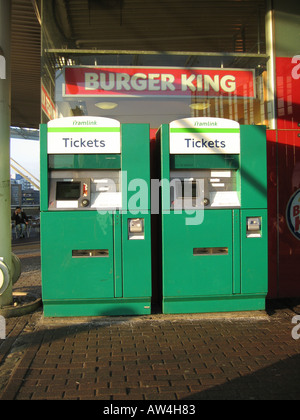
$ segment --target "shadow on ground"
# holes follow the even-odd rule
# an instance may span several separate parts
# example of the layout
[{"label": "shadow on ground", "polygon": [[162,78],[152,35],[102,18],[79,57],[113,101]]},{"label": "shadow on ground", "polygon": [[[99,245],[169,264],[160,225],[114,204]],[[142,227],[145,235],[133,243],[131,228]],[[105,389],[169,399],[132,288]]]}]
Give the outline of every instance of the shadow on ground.
[{"label": "shadow on ground", "polygon": [[300,400],[300,383],[299,379],[300,369],[300,355],[296,355],[259,370],[252,374],[244,376],[240,378],[232,380],[228,383],[212,387],[204,391],[188,396],[187,400]]}]

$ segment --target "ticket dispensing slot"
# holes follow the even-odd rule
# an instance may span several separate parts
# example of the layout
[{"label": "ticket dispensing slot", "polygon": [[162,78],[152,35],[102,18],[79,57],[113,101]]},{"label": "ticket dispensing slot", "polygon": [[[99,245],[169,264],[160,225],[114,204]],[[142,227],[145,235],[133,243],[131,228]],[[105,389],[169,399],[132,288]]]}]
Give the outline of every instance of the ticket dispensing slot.
[{"label": "ticket dispensing slot", "polygon": [[142,218],[137,218],[135,219],[128,219],[128,239],[131,240],[142,240],[145,238],[144,223],[144,219]]},{"label": "ticket dispensing slot", "polygon": [[173,170],[170,172],[171,198],[171,208],[183,208],[187,209],[189,205],[195,208],[203,208],[207,209],[220,208],[240,208],[240,200],[239,193],[237,189],[237,170],[194,170]]},{"label": "ticket dispensing slot", "polygon": [[258,238],[262,237],[262,222],[261,217],[248,217],[247,220],[247,238]]}]

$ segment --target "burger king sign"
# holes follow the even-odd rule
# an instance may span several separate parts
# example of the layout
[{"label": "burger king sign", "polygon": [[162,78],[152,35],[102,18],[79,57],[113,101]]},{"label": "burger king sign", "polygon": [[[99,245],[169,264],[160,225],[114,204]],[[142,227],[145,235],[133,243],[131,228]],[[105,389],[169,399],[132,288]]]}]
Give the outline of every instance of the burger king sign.
[{"label": "burger king sign", "polygon": [[287,223],[290,230],[293,235],[299,240],[300,240],[300,190],[298,190],[291,198],[288,204],[287,209]]}]

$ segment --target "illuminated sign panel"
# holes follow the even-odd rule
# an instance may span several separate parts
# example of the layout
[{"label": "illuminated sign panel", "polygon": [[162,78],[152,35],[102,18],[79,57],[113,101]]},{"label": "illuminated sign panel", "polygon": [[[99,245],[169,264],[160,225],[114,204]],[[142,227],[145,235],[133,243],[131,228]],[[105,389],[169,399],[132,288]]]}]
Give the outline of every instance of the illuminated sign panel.
[{"label": "illuminated sign panel", "polygon": [[101,95],[103,97],[194,97],[230,97],[255,98],[254,77],[254,71],[250,70],[236,69],[175,68],[133,67],[65,67],[65,83],[63,89],[63,96],[67,97],[82,96],[92,97]]},{"label": "illuminated sign panel", "polygon": [[109,154],[113,153],[119,154],[121,151],[121,134],[120,123],[116,120],[108,118],[94,117],[74,117],[62,118],[53,120],[48,123],[48,154]]},{"label": "illuminated sign panel", "polygon": [[240,154],[240,124],[234,121],[218,118],[188,118],[172,122],[170,125],[170,154]]}]

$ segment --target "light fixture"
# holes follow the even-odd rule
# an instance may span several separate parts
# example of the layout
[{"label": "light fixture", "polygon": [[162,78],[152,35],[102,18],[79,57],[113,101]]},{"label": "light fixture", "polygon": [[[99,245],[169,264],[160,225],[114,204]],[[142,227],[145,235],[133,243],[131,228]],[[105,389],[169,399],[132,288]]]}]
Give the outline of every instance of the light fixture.
[{"label": "light fixture", "polygon": [[106,110],[111,110],[115,109],[118,105],[117,103],[111,102],[98,102],[100,103],[96,103],[95,106],[101,109]]},{"label": "light fixture", "polygon": [[194,110],[204,110],[210,108],[211,105],[209,101],[201,101],[203,102],[194,103],[190,104],[189,107]]}]

